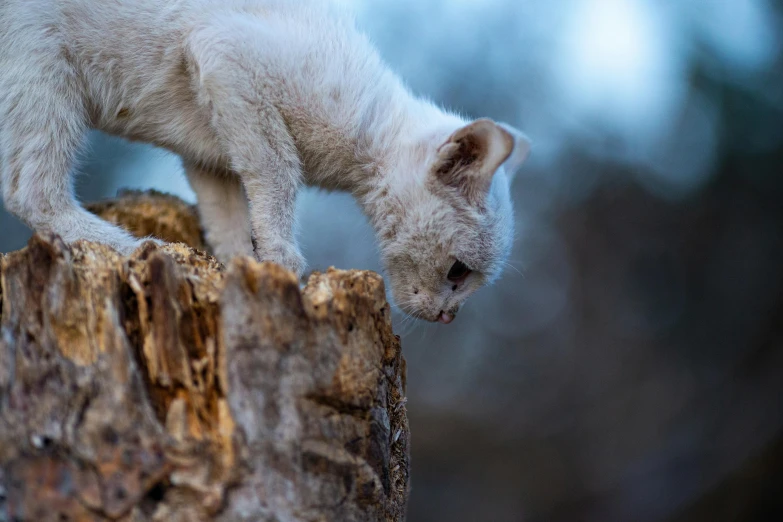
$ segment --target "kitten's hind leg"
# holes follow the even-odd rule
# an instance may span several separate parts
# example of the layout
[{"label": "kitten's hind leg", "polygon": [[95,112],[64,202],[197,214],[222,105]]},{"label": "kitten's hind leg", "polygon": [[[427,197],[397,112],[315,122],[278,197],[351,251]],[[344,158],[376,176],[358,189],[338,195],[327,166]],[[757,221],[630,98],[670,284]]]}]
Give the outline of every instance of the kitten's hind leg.
[{"label": "kitten's hind leg", "polygon": [[82,239],[109,245],[124,254],[128,254],[142,243],[120,228],[111,224],[84,210],[74,198],[71,170],[74,157],[82,143],[87,129],[86,117],[77,91],[68,88],[74,72],[65,65],[40,71],[30,82],[16,82],[0,96],[0,177],[5,208],[37,232],[48,231],[57,234],[67,243]]},{"label": "kitten's hind leg", "polygon": [[227,171],[219,172],[208,171],[193,165],[186,164],[185,168],[190,184],[198,198],[198,210],[207,243],[212,247],[212,252],[222,263],[227,263],[231,258],[242,255],[253,257],[253,251],[247,198],[240,180],[237,175]]}]

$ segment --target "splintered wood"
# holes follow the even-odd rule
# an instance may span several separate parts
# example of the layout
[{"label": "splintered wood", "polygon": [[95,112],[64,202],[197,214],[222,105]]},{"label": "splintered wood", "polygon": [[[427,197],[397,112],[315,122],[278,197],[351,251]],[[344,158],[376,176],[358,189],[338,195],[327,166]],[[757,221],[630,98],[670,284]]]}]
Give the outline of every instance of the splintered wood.
[{"label": "splintered wood", "polygon": [[[148,243],[127,259],[104,246],[83,242],[68,246],[54,236],[34,236],[26,249],[0,257],[0,520],[32,521],[342,521],[403,520],[409,489],[409,434],[405,405],[405,364],[398,339],[392,332],[382,279],[372,272],[331,270],[312,275],[302,291],[293,275],[276,265],[240,258],[225,268],[213,258],[179,243],[160,247]],[[155,233],[201,247],[200,230],[192,208],[167,195],[132,193],[119,200],[92,206],[93,211],[125,225],[139,236]]]}]

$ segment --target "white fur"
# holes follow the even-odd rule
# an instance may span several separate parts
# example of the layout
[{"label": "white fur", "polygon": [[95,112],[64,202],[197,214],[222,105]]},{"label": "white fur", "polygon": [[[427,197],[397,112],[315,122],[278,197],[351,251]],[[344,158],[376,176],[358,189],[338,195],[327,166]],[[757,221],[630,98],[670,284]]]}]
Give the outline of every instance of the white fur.
[{"label": "white fur", "polygon": [[[350,17],[324,2],[264,0],[1,0],[0,5],[0,177],[5,207],[34,229],[55,231],[67,242],[84,239],[106,243],[127,254],[141,243],[123,230],[84,211],[74,197],[70,169],[89,127],[163,147],[180,154],[197,197],[208,241],[220,260],[253,253],[260,260],[273,260],[301,274],[305,265],[295,240],[295,198],[302,183],[354,193],[377,230],[395,296],[405,311],[432,320],[454,313],[473,290],[496,277],[511,245],[512,222],[507,175],[497,175],[504,167],[462,165],[472,175],[444,174],[452,184],[438,182],[434,166],[444,161],[442,147],[469,123],[411,95],[384,63]],[[497,130],[475,140],[496,140],[478,148],[509,159],[505,167],[515,171],[528,154],[525,136],[504,125]],[[456,291],[445,275],[457,256],[475,271]]]}]

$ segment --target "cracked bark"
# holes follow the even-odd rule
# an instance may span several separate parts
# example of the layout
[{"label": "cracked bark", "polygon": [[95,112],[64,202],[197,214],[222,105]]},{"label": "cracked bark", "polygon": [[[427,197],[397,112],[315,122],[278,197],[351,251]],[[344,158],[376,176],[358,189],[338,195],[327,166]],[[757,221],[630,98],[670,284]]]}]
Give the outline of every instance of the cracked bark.
[{"label": "cracked bark", "polygon": [[[403,520],[409,485],[409,435],[405,405],[405,364],[397,337],[392,333],[382,278],[371,272],[333,270],[312,276],[302,290],[293,275],[277,266],[239,258],[226,267],[184,244],[146,245],[126,259],[104,246],[84,242],[69,246],[52,236],[34,236],[25,249],[0,257],[0,521],[273,521]],[[90,210],[143,236],[152,234],[199,248],[204,247],[194,209],[175,198],[154,193],[128,193],[114,201],[93,205]]]}]

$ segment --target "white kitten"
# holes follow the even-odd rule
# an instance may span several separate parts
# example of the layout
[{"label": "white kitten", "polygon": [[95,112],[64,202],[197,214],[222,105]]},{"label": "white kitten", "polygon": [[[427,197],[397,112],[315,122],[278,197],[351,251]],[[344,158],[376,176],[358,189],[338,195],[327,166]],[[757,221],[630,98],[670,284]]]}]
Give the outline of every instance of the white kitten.
[{"label": "white kitten", "polygon": [[300,274],[305,266],[294,236],[296,191],[304,184],[353,192],[377,231],[395,299],[404,311],[431,321],[450,322],[466,297],[498,275],[510,250],[514,229],[508,182],[530,152],[527,138],[513,128],[484,119],[470,123],[412,96],[383,62],[349,17],[322,2],[257,0],[119,0],[3,0],[0,4],[0,170],[4,205],[33,229],[54,231],[69,243],[80,238],[105,243],[127,254],[141,243],[125,231],[86,212],[74,198],[70,168],[89,128],[158,145],[180,154],[198,201],[208,243],[222,261],[241,253],[276,262]]}]

